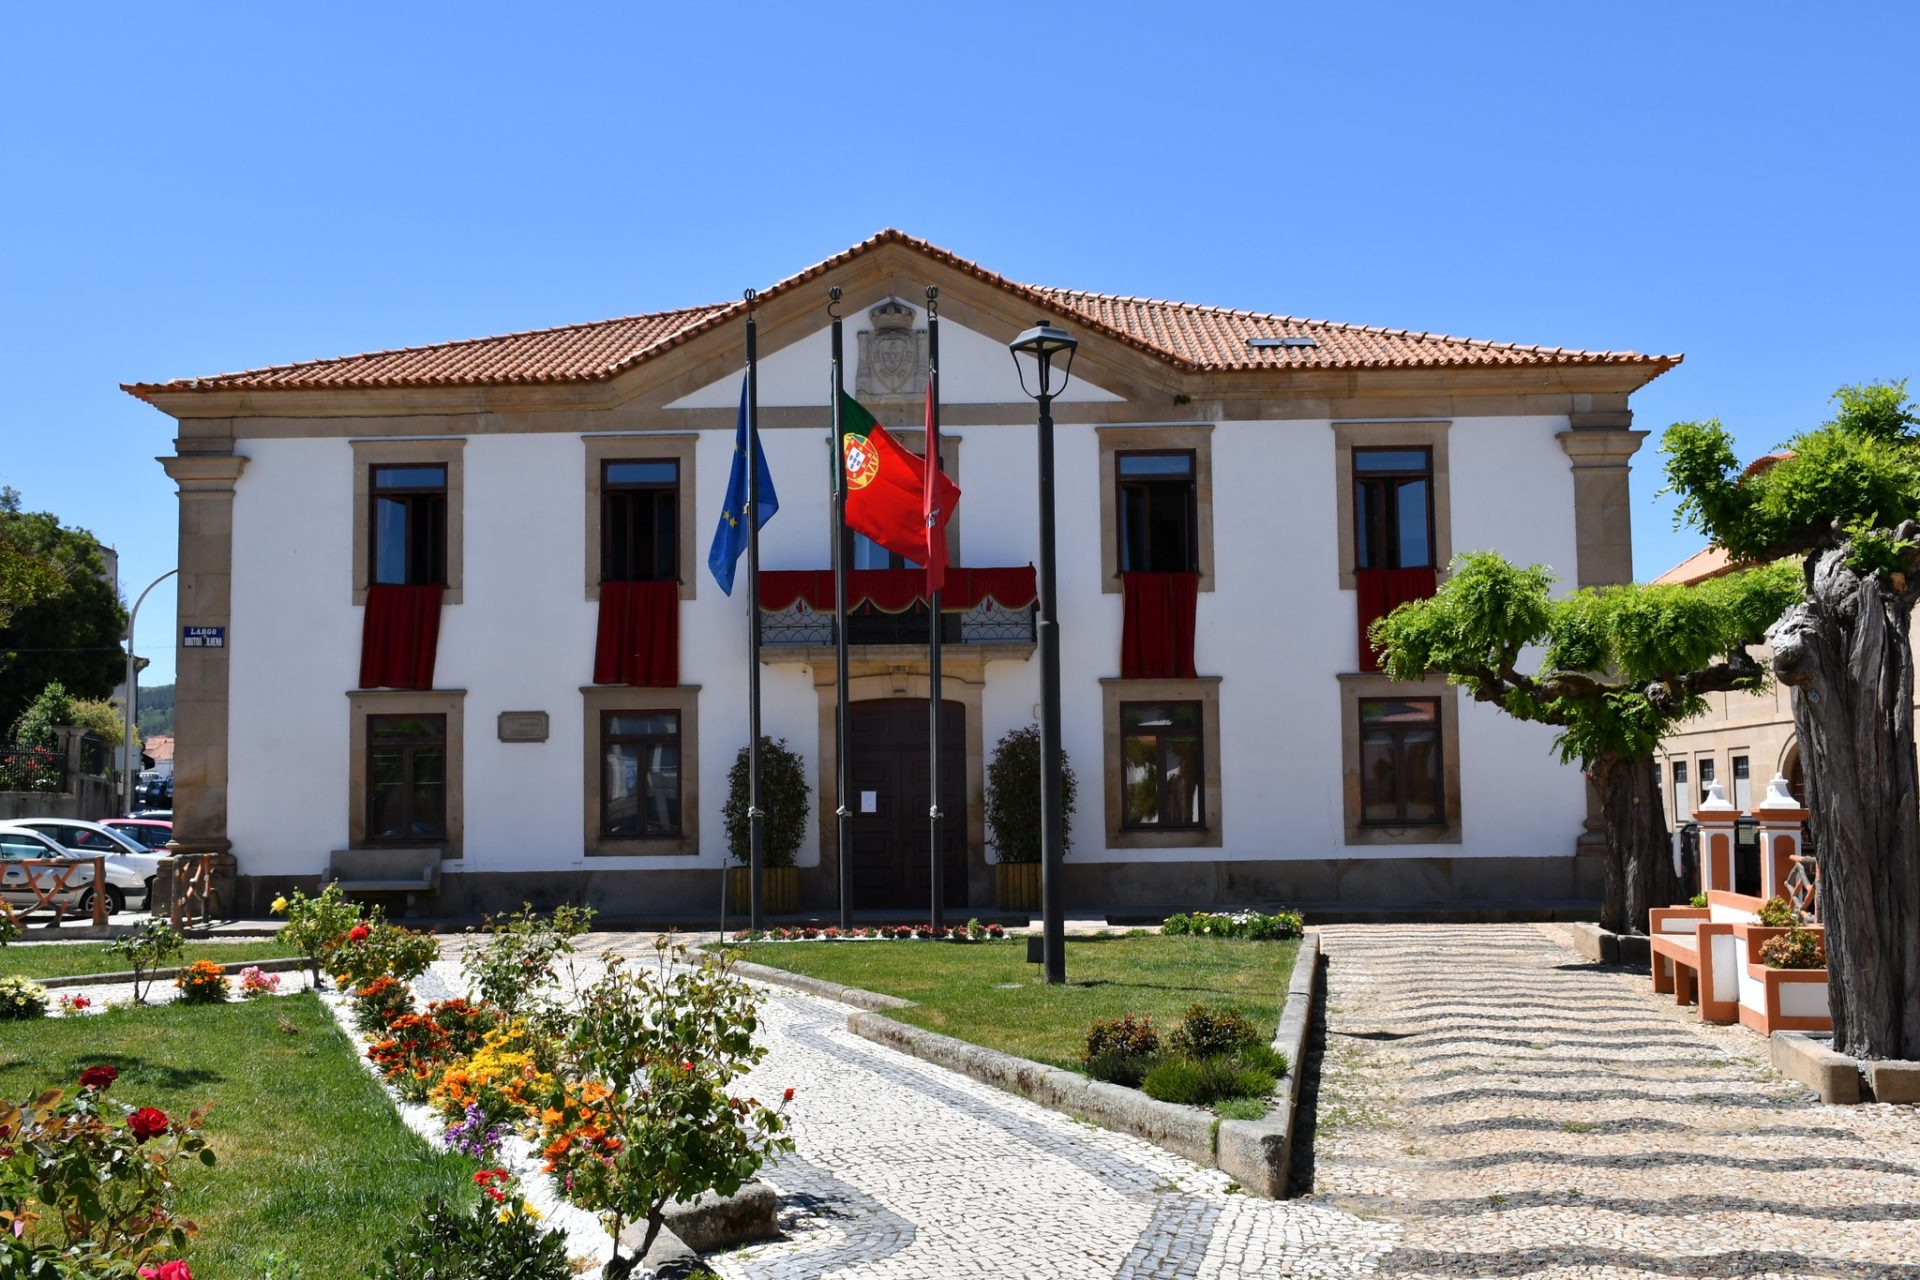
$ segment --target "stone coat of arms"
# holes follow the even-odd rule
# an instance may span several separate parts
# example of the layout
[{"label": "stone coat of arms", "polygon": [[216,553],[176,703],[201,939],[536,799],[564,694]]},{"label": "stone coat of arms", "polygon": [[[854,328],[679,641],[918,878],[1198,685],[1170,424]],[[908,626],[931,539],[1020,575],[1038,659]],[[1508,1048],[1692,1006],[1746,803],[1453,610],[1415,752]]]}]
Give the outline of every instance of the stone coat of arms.
[{"label": "stone coat of arms", "polygon": [[869,310],[868,315],[872,328],[858,333],[858,359],[854,392],[856,398],[923,397],[926,388],[928,352],[926,328],[914,328],[915,310],[895,299],[890,299]]}]

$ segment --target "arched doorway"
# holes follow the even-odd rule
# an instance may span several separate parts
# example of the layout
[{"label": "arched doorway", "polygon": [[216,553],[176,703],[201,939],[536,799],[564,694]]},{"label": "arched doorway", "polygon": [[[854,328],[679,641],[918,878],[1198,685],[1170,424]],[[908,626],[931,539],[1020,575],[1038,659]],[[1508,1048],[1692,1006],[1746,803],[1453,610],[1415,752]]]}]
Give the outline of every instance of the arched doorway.
[{"label": "arched doorway", "polygon": [[[929,734],[927,701],[918,697],[856,701],[849,705],[852,830],[851,864],[854,908],[900,910],[917,920],[927,916],[931,895],[931,861],[929,845]],[[961,702],[942,700],[940,805],[943,815],[943,900],[952,907],[967,905],[966,716]]]}]

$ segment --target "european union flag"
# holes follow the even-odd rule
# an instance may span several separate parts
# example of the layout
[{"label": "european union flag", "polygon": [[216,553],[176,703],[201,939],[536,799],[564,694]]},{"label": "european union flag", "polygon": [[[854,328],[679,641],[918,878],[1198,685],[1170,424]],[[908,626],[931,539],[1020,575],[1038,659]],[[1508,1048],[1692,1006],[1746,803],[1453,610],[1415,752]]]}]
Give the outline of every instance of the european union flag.
[{"label": "european union flag", "polygon": [[[730,597],[738,560],[747,547],[748,531],[743,521],[748,495],[746,460],[748,435],[747,388],[743,378],[736,442],[724,504],[708,556],[709,569],[722,589]],[[764,449],[755,447],[758,478],[758,501],[757,526],[762,528],[777,511],[778,503]]]}]

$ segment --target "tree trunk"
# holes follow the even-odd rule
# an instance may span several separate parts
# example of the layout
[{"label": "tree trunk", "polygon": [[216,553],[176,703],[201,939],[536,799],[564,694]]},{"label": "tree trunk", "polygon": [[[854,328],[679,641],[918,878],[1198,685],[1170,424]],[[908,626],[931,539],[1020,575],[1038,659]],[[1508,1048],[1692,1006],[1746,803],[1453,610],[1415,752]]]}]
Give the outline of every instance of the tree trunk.
[{"label": "tree trunk", "polygon": [[1672,847],[1662,808],[1656,761],[1651,757],[1628,758],[1608,753],[1594,762],[1589,771],[1601,802],[1607,844],[1606,881],[1600,924],[1616,933],[1645,933],[1651,907],[1672,905],[1678,885],[1672,862]]},{"label": "tree trunk", "polygon": [[1790,609],[1769,632],[1777,679],[1795,690],[1794,713],[1801,760],[1818,802],[1811,819],[1819,871],[1819,915],[1825,930],[1835,1045],[1841,1052],[1863,1058],[1920,1058],[1920,802],[1917,798],[1910,626],[1914,601],[1902,582],[1847,567],[1848,547],[1820,551],[1809,566],[1806,601]]}]

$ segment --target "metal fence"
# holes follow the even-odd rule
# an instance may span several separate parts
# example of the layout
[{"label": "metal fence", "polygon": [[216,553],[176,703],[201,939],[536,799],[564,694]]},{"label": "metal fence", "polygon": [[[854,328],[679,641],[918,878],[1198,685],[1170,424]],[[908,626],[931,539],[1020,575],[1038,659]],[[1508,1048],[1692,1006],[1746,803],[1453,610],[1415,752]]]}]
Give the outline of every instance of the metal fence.
[{"label": "metal fence", "polygon": [[67,791],[67,764],[65,754],[46,747],[0,746],[0,791],[47,793],[63,793]]},{"label": "metal fence", "polygon": [[[1035,642],[1034,608],[1006,609],[987,599],[973,609],[943,616],[942,638],[945,643],[966,644]],[[783,611],[761,610],[759,617],[761,643],[771,646],[831,646],[834,642],[834,615],[816,610],[800,601]],[[925,606],[916,609],[898,614],[889,614],[868,608],[852,611],[849,617],[849,644],[926,644],[927,630]]]}]

